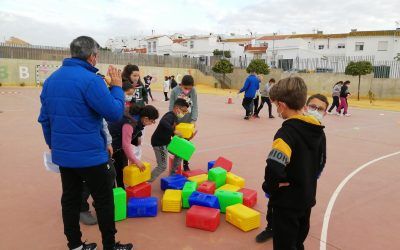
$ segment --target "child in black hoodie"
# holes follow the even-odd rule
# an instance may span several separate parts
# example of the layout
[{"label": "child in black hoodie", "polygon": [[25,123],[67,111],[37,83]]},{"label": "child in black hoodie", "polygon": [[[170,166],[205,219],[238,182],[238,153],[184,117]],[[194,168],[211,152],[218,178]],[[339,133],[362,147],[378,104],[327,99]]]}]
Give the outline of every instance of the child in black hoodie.
[{"label": "child in black hoodie", "polygon": [[268,156],[265,172],[265,180],[262,187],[265,192],[270,195],[269,203],[273,210],[273,241],[274,249],[304,249],[303,243],[308,234],[311,209],[315,204],[317,179],[321,171],[321,162],[324,156],[325,140],[324,127],[315,117],[303,115],[303,108],[306,102],[307,94],[307,88],[303,80],[299,77],[290,77],[280,80],[270,91],[270,98],[277,107],[278,115],[285,120],[275,135],[271,150]]}]

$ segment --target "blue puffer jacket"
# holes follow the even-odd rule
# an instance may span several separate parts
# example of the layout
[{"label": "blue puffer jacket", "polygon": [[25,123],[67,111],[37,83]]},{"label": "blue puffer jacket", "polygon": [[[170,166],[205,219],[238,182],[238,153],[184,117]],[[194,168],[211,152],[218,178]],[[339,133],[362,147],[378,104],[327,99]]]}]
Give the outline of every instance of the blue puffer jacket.
[{"label": "blue puffer jacket", "polygon": [[106,148],[106,139],[103,135],[102,130],[102,119],[104,118],[109,121],[117,121],[122,118],[124,110],[124,94],[121,87],[113,87],[109,91],[103,79],[95,74],[98,70],[87,62],[76,58],[68,58],[63,61],[63,65],[46,80],[40,97],[42,105],[38,121],[41,123],[46,142],[51,150],[53,162],[63,167],[80,168],[99,165],[108,162],[108,154]]},{"label": "blue puffer jacket", "polygon": [[242,88],[239,92],[240,93],[245,92],[245,97],[250,98],[254,98],[259,87],[260,80],[258,79],[256,75],[249,75],[246,80],[243,87]]}]

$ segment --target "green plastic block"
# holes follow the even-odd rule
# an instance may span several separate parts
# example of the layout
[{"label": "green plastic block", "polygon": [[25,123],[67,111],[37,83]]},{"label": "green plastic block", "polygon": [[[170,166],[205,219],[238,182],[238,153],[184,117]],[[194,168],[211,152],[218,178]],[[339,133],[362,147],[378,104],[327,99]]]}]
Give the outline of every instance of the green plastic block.
[{"label": "green plastic block", "polygon": [[243,193],[238,192],[234,192],[225,190],[217,190],[215,193],[215,195],[218,199],[220,205],[220,209],[221,213],[225,213],[226,211],[226,207],[240,203],[241,205],[243,202]]},{"label": "green plastic block", "polygon": [[226,180],[227,172],[226,170],[220,167],[215,167],[217,168],[211,168],[208,173],[208,180],[212,181],[216,183],[216,188],[218,188],[226,184]]},{"label": "green plastic block", "polygon": [[127,211],[127,197],[126,192],[123,188],[119,187],[120,188],[114,188],[113,191],[114,200],[115,214],[114,220],[116,221],[120,221],[126,219]]},{"label": "green plastic block", "polygon": [[197,190],[197,184],[196,182],[192,182],[188,181],[189,182],[186,182],[182,190],[182,207],[185,208],[190,208],[188,200],[190,196],[193,192]]},{"label": "green plastic block", "polygon": [[170,153],[175,155],[187,161],[189,161],[191,157],[195,151],[195,147],[193,143],[185,139],[181,138],[177,136],[174,136],[171,141],[167,148]]}]

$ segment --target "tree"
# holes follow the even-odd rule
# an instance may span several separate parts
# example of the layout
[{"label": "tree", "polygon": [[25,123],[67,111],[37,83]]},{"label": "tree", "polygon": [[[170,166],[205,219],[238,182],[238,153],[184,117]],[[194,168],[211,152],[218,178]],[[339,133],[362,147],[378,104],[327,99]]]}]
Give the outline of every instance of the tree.
[{"label": "tree", "polygon": [[257,74],[262,74],[266,75],[270,73],[269,67],[265,62],[263,59],[256,59],[252,60],[246,69],[247,73],[255,72]]},{"label": "tree", "polygon": [[228,50],[224,50],[224,51],[216,49],[213,51],[213,55],[216,56],[220,56],[224,55],[225,58],[231,58],[231,52]]},{"label": "tree", "polygon": [[368,61],[363,61],[355,62],[351,61],[346,67],[345,72],[346,75],[358,76],[359,77],[358,88],[358,92],[357,99],[359,100],[360,93],[360,89],[361,75],[363,75],[370,74],[373,70],[372,64]]},{"label": "tree", "polygon": [[234,69],[233,65],[229,61],[225,59],[220,59],[212,68],[212,69],[215,73],[219,73],[223,74],[223,81],[225,85],[225,74],[230,73],[232,73]]}]

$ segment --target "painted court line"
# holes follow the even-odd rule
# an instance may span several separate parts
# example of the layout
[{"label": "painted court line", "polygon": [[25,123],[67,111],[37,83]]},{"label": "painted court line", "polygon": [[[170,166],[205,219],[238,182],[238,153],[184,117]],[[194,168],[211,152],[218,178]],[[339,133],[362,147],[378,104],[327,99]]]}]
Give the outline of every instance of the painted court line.
[{"label": "painted court line", "polygon": [[326,210],[324,216],[320,242],[320,250],[326,250],[328,229],[331,213],[336,200],[339,194],[344,187],[347,183],[353,177],[362,170],[367,167],[381,160],[400,154],[400,150],[396,152],[380,157],[370,161],[361,166],[356,169],[351,173],[344,179],[342,181],[338,186],[334,192],[330,199]]}]

